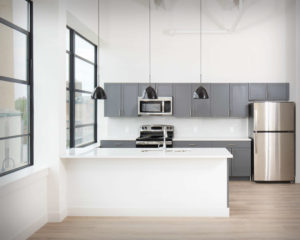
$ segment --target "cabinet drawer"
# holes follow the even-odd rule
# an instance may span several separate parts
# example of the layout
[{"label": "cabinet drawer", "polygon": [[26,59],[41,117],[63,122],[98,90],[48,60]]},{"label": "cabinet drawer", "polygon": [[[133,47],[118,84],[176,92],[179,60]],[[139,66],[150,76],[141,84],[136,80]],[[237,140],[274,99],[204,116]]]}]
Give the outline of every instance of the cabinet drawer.
[{"label": "cabinet drawer", "polygon": [[212,147],[223,148],[223,147],[226,148],[250,148],[251,146],[251,141],[215,141],[212,143]]},{"label": "cabinet drawer", "polygon": [[209,141],[174,141],[173,143],[173,147],[176,148],[176,147],[179,148],[205,148],[212,147],[212,143]]},{"label": "cabinet drawer", "polygon": [[133,148],[137,147],[135,145],[135,141],[125,140],[102,140],[101,143],[101,147],[104,148]]}]

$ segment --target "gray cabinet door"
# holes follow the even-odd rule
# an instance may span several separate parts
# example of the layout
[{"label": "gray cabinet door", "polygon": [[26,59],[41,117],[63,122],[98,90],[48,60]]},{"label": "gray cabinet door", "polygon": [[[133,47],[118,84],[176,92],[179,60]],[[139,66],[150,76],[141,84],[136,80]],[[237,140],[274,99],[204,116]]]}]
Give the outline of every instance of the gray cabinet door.
[{"label": "gray cabinet door", "polygon": [[263,101],[267,100],[267,84],[265,83],[250,83],[249,86],[249,100],[252,101]]},{"label": "gray cabinet door", "polygon": [[228,117],[229,115],[229,94],[230,96],[229,84],[222,84],[216,83],[218,84],[211,84],[211,92],[210,96],[211,100],[211,116],[216,117]]},{"label": "gray cabinet door", "polygon": [[287,83],[272,83],[268,84],[268,100],[279,101],[288,101],[289,99],[289,84]]},{"label": "gray cabinet door", "polygon": [[231,169],[232,167],[232,172],[231,176],[236,177],[247,177],[251,175],[251,150],[248,148],[233,148],[232,151],[233,158],[232,160],[232,164]]},{"label": "gray cabinet door", "polygon": [[[192,117],[209,117],[210,115],[211,94],[210,89],[210,84],[201,84],[207,91],[209,98],[207,99],[195,99],[191,98],[191,113]],[[193,96],[193,92],[201,85],[199,84],[192,84],[191,93],[191,97]]]},{"label": "gray cabinet door", "polygon": [[[148,83],[139,83],[138,86],[138,97],[142,97],[145,89],[149,86],[150,86],[150,84]],[[151,86],[155,89],[155,84],[153,83],[152,82]]]},{"label": "gray cabinet door", "polygon": [[122,88],[123,92],[122,97],[123,95],[123,102],[122,100],[123,110],[121,111],[121,115],[127,117],[137,117],[138,115],[138,84],[136,83],[129,83],[125,84],[122,84]]},{"label": "gray cabinet door", "polygon": [[104,102],[104,116],[109,117],[117,117],[121,116],[121,101],[122,97],[121,84],[111,83],[105,83],[104,85],[105,93],[106,91],[107,98]]},{"label": "gray cabinet door", "polygon": [[248,84],[240,84],[236,83],[238,84],[230,84],[230,116],[233,117],[239,117],[241,118],[248,117]]},{"label": "gray cabinet door", "polygon": [[155,83],[158,97],[172,97],[173,95],[173,87],[171,83]]},{"label": "gray cabinet door", "polygon": [[191,98],[192,100],[191,92],[191,84],[179,83],[175,83],[177,84],[173,84],[173,91],[174,95],[173,100],[174,100],[173,105],[174,110],[173,115],[176,117],[191,117]]}]

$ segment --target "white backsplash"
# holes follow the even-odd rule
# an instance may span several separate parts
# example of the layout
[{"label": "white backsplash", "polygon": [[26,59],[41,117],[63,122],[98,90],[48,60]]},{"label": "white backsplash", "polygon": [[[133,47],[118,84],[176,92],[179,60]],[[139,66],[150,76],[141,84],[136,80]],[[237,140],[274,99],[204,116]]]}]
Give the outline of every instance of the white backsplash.
[{"label": "white backsplash", "polygon": [[107,139],[134,140],[139,134],[139,127],[144,124],[169,124],[174,125],[174,139],[190,139],[213,138],[246,138],[248,135],[248,123],[247,119],[212,118],[186,118],[164,117],[155,117],[122,118],[106,118],[108,117],[101,118],[98,129],[99,131],[99,139]]}]

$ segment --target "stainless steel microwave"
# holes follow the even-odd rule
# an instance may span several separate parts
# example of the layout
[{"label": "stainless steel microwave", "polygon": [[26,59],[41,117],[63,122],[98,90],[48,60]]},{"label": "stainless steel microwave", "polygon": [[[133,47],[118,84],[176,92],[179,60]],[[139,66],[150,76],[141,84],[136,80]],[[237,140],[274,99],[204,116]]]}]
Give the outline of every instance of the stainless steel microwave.
[{"label": "stainless steel microwave", "polygon": [[172,103],[172,97],[160,97],[157,99],[143,99],[142,97],[138,97],[138,114],[139,116],[154,115],[158,116],[165,115],[171,115],[173,114]]}]

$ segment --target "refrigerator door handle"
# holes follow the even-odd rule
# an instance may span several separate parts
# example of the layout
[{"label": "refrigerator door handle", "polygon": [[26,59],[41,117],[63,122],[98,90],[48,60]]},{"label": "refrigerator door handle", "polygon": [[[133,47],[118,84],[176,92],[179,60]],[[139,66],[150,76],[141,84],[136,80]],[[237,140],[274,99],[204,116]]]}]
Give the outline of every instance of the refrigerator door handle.
[{"label": "refrigerator door handle", "polygon": [[256,138],[257,133],[254,133],[254,142],[255,154],[257,154],[257,136]]}]

